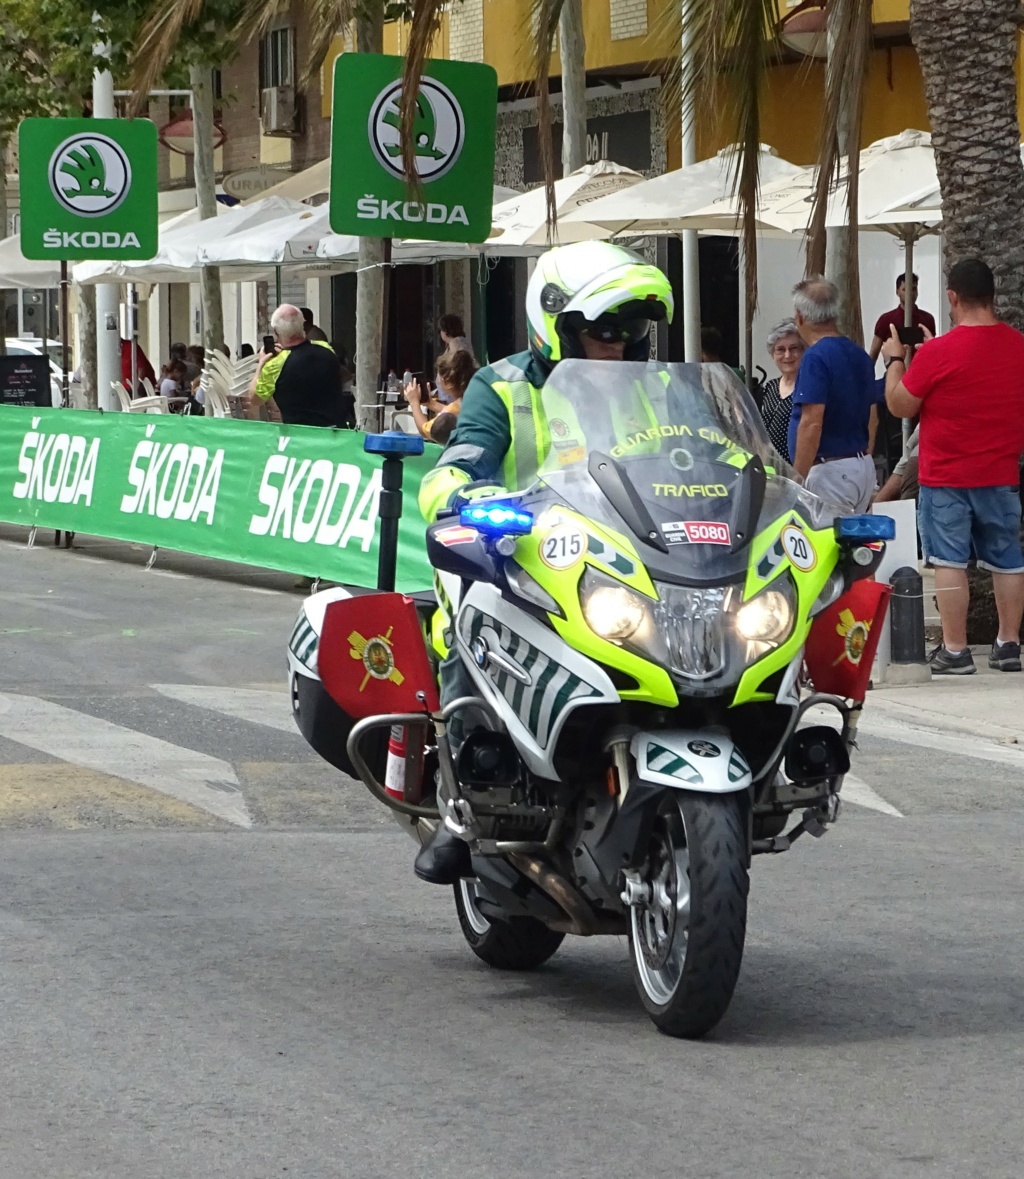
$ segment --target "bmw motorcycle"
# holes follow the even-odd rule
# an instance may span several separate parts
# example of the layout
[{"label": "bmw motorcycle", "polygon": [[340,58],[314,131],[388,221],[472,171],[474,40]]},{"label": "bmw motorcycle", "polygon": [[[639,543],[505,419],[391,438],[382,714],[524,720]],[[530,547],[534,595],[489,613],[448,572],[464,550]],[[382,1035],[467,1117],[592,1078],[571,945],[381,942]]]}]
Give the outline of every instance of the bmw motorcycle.
[{"label": "bmw motorcycle", "polygon": [[[785,851],[805,832],[818,837],[839,817],[841,790],[885,605],[884,588],[869,580],[893,531],[888,517],[846,517],[804,490],[773,450],[753,402],[726,367],[562,361],[543,390],[535,425],[536,475],[525,492],[469,503],[427,528],[426,549],[435,573],[435,593],[424,596],[327,590],[306,600],[288,649],[295,720],[311,744],[338,768],[359,778],[421,840],[440,822],[469,845],[473,872],[453,889],[459,924],[474,954],[497,969],[531,969],[551,958],[566,935],[628,934],[637,994],[656,1027],[673,1036],[701,1037],[722,1019],[737,983],[744,946],[751,857]],[[809,708],[834,708],[837,725],[802,724]]]}]

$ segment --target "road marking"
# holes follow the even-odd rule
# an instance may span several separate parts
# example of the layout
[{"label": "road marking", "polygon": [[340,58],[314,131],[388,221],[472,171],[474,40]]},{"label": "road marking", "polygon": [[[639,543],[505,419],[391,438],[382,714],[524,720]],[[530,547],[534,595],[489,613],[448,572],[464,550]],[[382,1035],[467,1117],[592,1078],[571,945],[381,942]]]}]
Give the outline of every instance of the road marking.
[{"label": "road marking", "polygon": [[0,693],[0,735],[62,760],[137,783],[190,804],[239,827],[250,828],[253,823],[232,766],[226,762],[33,696]]},{"label": "road marking", "polygon": [[861,779],[855,775],[847,773],[844,778],[840,795],[843,801],[862,807],[874,810],[893,817],[904,817],[900,811],[882,798],[876,791]]},{"label": "road marking", "polygon": [[859,731],[884,739],[922,747],[933,751],[949,753],[964,757],[1014,766],[1024,771],[1024,751],[1018,747],[999,745],[987,739],[964,734],[921,729],[900,723],[866,717],[860,722]]},{"label": "road marking", "polygon": [[294,735],[298,734],[287,692],[252,689],[175,684],[152,684],[152,688],[163,695],[183,703],[218,712],[230,717],[270,727]]}]

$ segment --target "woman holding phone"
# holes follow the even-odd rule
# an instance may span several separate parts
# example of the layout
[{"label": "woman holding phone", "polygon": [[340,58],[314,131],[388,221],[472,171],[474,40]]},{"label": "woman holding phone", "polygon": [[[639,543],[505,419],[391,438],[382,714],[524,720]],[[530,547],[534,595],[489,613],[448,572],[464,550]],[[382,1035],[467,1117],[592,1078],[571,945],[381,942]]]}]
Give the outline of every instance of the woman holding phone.
[{"label": "woman holding phone", "polygon": [[[466,388],[478,368],[477,362],[471,353],[461,349],[453,352],[447,351],[438,359],[436,367],[436,397],[425,396],[419,383],[413,380],[405,387],[405,396],[420,434],[429,441],[444,445],[454,428]],[[436,408],[437,416],[430,420],[426,411],[430,408]]]}]

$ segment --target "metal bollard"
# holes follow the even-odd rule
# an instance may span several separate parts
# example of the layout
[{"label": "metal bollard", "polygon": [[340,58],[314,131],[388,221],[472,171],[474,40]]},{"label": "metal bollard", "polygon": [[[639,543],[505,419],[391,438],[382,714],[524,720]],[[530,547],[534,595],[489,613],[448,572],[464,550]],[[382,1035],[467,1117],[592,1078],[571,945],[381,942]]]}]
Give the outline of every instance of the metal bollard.
[{"label": "metal bollard", "polygon": [[889,609],[891,642],[891,663],[896,664],[925,664],[925,638],[923,592],[923,579],[916,569],[906,566],[895,571],[891,578],[892,592]]}]

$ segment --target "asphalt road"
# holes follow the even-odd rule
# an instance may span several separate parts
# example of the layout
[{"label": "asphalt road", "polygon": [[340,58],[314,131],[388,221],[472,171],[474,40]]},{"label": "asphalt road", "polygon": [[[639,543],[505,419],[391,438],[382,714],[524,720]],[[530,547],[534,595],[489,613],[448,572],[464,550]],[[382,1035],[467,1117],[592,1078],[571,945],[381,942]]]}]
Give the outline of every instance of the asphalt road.
[{"label": "asphalt road", "polygon": [[0,1040],[3,1046],[0,1176],[21,1179],[263,1179],[267,1177],[610,1177],[650,1174],[709,1176],[1015,1176],[1020,1172],[1024,915],[1021,905],[1024,767],[985,757],[968,741],[963,755],[865,731],[855,770],[866,786],[828,837],[755,862],[747,950],[738,992],[721,1027],[703,1043],[673,1042],[654,1031],[636,1001],[622,939],[571,940],[534,976],[504,976],[477,963],[460,938],[449,892],[419,884],[410,873],[412,846],[359,788],[322,763],[287,726],[283,649],[301,596],[289,578],[164,555],[147,574],[144,550],[83,540],[79,551],[25,550],[22,532],[0,529]]}]

